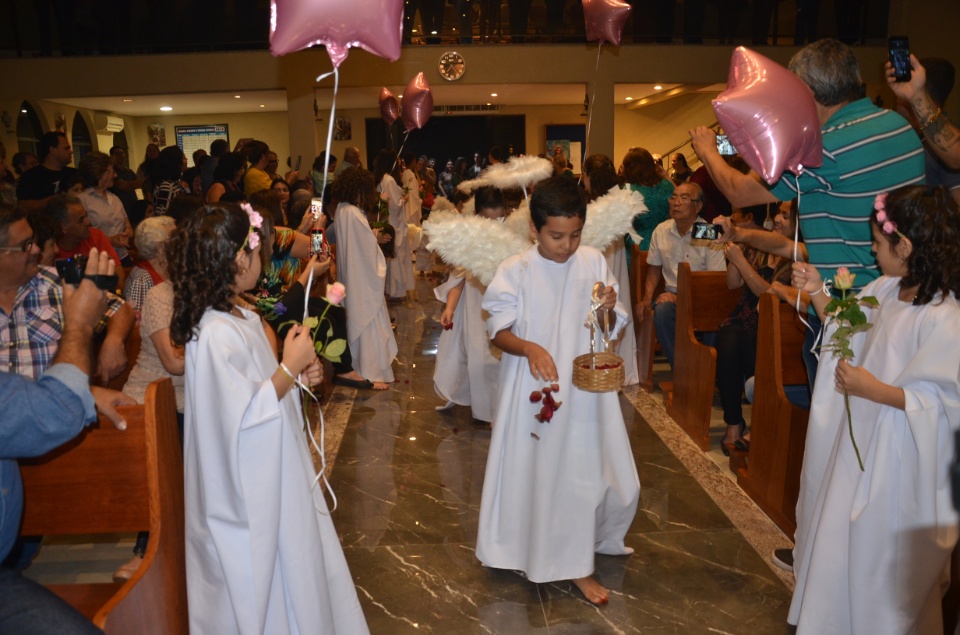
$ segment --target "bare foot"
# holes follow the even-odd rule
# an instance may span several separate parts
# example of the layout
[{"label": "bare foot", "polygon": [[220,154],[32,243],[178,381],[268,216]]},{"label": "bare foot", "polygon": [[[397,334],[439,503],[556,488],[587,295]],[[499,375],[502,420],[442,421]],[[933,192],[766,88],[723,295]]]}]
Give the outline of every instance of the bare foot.
[{"label": "bare foot", "polygon": [[373,390],[377,390],[379,391],[386,390],[390,387],[389,383],[381,382],[372,382],[373,384]]},{"label": "bare foot", "polygon": [[580,590],[588,601],[596,605],[602,605],[608,603],[608,591],[594,579],[590,576],[571,580]]}]

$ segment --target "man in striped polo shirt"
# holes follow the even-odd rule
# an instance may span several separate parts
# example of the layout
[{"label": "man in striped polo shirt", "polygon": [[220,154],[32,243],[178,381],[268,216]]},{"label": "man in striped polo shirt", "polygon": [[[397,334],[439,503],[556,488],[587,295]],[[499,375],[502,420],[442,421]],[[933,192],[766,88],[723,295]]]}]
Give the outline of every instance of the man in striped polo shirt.
[{"label": "man in striped polo shirt", "polygon": [[[704,126],[690,131],[693,147],[716,184],[735,208],[792,199],[799,195],[799,220],[811,263],[817,267],[825,279],[832,278],[838,267],[847,266],[856,276],[857,290],[880,275],[871,248],[870,216],[876,194],[902,186],[924,182],[924,158],[920,141],[906,120],[895,112],[878,108],[869,99],[862,97],[862,84],[858,64],[852,50],[837,40],[823,39],[806,46],[791,58],[789,68],[813,90],[823,136],[823,163],[821,167],[805,169],[799,177],[786,172],[769,190],[755,172],[745,175],[730,167],[717,152],[715,132]],[[762,250],[792,258],[792,241],[771,232],[736,232],[736,239]],[[804,353],[811,389],[816,371],[816,358],[810,353],[816,334],[809,331]],[[811,325],[819,332],[819,322],[812,313]]]}]

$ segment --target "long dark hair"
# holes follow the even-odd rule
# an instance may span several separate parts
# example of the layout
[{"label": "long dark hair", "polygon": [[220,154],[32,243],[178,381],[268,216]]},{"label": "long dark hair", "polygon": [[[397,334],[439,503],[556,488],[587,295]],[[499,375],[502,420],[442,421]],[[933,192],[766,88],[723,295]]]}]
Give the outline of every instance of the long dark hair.
[{"label": "long dark hair", "polygon": [[913,301],[914,306],[930,303],[939,291],[946,297],[951,291],[960,299],[960,217],[960,210],[948,191],[942,186],[913,185],[893,190],[887,196],[884,206],[887,221],[895,223],[897,231],[887,232],[883,230],[884,223],[878,222],[876,209],[871,216],[871,221],[879,227],[881,236],[895,247],[903,240],[897,230],[912,242],[912,250],[906,261],[908,272],[900,282],[901,288],[918,287],[917,294]]},{"label": "long dark hair", "polygon": [[236,256],[242,247],[246,253],[252,252],[246,243],[250,228],[249,217],[238,206],[229,204],[206,206],[184,220],[167,245],[168,272],[174,291],[174,309],[170,327],[171,340],[177,345],[182,346],[195,337],[197,327],[207,309],[230,311],[233,306],[231,299],[234,294],[233,286],[237,272]]}]

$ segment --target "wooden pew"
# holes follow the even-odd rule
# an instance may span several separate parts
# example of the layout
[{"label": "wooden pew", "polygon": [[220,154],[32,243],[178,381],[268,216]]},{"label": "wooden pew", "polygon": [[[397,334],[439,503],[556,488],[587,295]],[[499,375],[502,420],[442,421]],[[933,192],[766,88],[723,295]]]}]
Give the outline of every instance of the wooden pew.
[{"label": "wooden pew", "polygon": [[111,583],[51,585],[50,590],[60,596],[109,634],[150,634],[188,633],[184,538],[183,467],[176,423],[176,402],[170,379],[155,382],[147,388],[144,406],[121,407],[128,429],[119,432],[105,416],[73,440],[42,457],[21,462],[25,499],[22,533],[26,535],[66,535],[150,531],[150,537],[143,563],[131,579],[121,584]]},{"label": "wooden pew", "polygon": [[[643,297],[644,286],[647,270],[647,252],[639,250],[638,246],[634,244],[631,248],[631,273],[634,305],[631,309],[634,317],[634,326],[637,345],[637,362],[640,386],[648,392],[653,392],[653,359],[657,346],[652,310],[649,306],[643,308],[645,313],[643,321],[637,320],[636,307]],[[663,282],[662,277],[654,296],[663,292]]]},{"label": "wooden pew", "polygon": [[727,288],[725,272],[691,272],[689,264],[684,262],[678,268],[677,313],[675,355],[673,373],[673,395],[667,406],[667,412],[705,452],[710,449],[709,430],[716,375],[716,350],[699,342],[694,333],[717,331],[722,321],[727,318],[734,308],[741,294],[741,289],[731,290]]},{"label": "wooden pew", "polygon": [[737,470],[738,484],[777,525],[786,534],[792,537],[796,528],[796,511],[808,416],[808,411],[791,404],[784,391],[784,385],[805,385],[808,380],[801,354],[806,331],[794,307],[780,301],[770,293],[760,297],[755,384],[751,424],[750,449],[747,466]]}]

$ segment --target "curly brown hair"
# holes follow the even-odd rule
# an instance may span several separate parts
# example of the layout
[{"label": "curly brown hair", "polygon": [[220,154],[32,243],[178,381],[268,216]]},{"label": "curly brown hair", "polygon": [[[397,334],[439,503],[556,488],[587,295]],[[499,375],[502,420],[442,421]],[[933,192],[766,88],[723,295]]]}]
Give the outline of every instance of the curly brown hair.
[{"label": "curly brown hair", "polygon": [[[960,298],[960,210],[948,191],[942,186],[915,185],[903,187],[892,191],[887,195],[885,203],[886,219],[896,224],[897,230],[912,242],[912,250],[906,262],[908,272],[900,282],[901,288],[919,287],[913,302],[914,306],[930,303],[938,292],[942,292],[945,298],[951,292]],[[880,235],[895,247],[902,239],[898,232],[885,233],[877,219],[877,210],[871,214],[871,221],[881,228]]]},{"label": "curly brown hair", "polygon": [[341,203],[348,203],[365,210],[374,197],[376,185],[373,174],[361,166],[357,166],[343,171],[335,178],[331,187],[331,194],[333,199]]},{"label": "curly brown hair", "polygon": [[663,180],[657,171],[652,155],[645,148],[635,147],[629,149],[622,162],[623,175],[623,179],[625,183],[647,186],[655,186]]},{"label": "curly brown hair", "polygon": [[169,276],[174,290],[174,310],[170,328],[171,339],[177,345],[182,346],[195,337],[197,326],[207,309],[229,311],[234,307],[231,299],[234,294],[233,286],[237,272],[236,255],[242,247],[247,254],[251,251],[246,242],[250,229],[249,217],[238,207],[231,204],[204,206],[184,221],[171,238],[167,246]]}]

